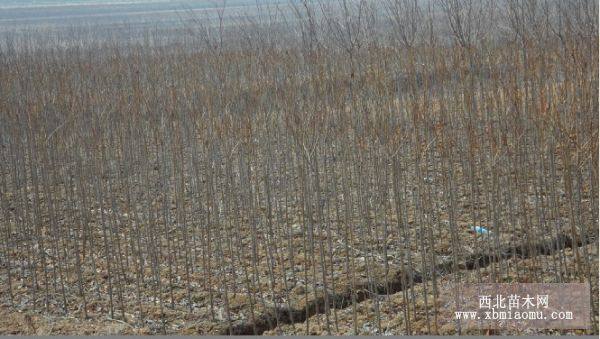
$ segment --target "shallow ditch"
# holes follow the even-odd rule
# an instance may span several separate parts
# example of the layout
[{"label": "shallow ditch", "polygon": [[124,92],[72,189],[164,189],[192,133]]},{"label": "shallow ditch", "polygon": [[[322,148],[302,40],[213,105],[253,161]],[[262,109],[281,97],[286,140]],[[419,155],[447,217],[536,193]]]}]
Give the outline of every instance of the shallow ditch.
[{"label": "shallow ditch", "polygon": [[[341,293],[328,293],[326,297],[324,294],[308,302],[305,307],[296,309],[283,306],[271,307],[269,311],[261,314],[253,322],[243,321],[221,324],[221,329],[218,333],[224,335],[259,335],[282,324],[300,323],[306,321],[306,319],[324,311],[327,302],[330,308],[342,309],[352,305],[353,301],[360,302],[371,298],[375,295],[397,293],[416,284],[431,280],[431,275],[424,275],[419,272],[412,270],[405,272],[398,270],[388,276],[388,281],[363,282],[355,285],[354,289],[348,289]],[[554,238],[530,244],[522,243],[511,246],[507,245],[501,248],[498,255],[481,252],[470,255],[456,265],[452,260],[436,265],[436,277],[444,276],[455,272],[454,267],[460,270],[473,270],[486,267],[493,263],[512,258],[530,258],[540,255],[548,255],[564,249],[584,246],[592,243],[597,239],[597,234],[591,233],[574,240],[570,235],[562,234]]]}]

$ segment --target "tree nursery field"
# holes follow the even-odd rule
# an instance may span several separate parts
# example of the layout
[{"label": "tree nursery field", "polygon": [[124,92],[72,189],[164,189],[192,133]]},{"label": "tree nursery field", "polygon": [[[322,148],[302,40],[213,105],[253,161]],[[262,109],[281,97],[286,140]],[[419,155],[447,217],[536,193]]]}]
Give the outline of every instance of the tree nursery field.
[{"label": "tree nursery field", "polygon": [[[545,1],[391,0],[258,2],[247,16],[218,7],[210,17],[183,10],[180,28],[145,28],[128,39],[102,26],[54,30],[1,30],[0,49],[0,334],[372,334],[598,334],[598,2],[585,0]],[[592,327],[586,330],[516,330],[460,329],[451,316],[457,285],[478,282],[577,282],[589,285]]]}]

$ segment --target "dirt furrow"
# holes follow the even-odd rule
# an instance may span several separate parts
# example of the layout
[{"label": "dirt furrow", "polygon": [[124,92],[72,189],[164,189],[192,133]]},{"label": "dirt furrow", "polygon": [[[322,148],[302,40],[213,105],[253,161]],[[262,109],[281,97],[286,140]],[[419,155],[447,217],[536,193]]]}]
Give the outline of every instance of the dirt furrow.
[{"label": "dirt furrow", "polygon": [[[353,301],[360,302],[371,298],[375,295],[397,293],[416,284],[431,280],[432,274],[423,274],[414,270],[406,272],[397,269],[388,280],[387,285],[383,280],[372,283],[365,282],[355,285],[355,290],[349,289],[341,293],[329,293],[326,298],[323,293],[313,300],[307,303],[305,307],[296,309],[287,307],[271,307],[270,311],[266,312],[255,318],[255,322],[239,321],[231,324],[223,323],[218,333],[224,335],[246,335],[261,334],[266,331],[271,330],[281,324],[301,323],[310,317],[325,310],[326,301],[329,301],[329,308],[343,309],[351,305]],[[597,233],[590,233],[575,240],[571,235],[563,234],[553,238],[530,244],[523,243],[505,246],[498,251],[499,255],[481,252],[470,255],[455,266],[460,270],[473,270],[479,268],[484,268],[495,262],[515,257],[524,258],[529,258],[539,255],[548,255],[567,248],[580,247],[593,243],[597,237]],[[436,276],[439,277],[453,273],[454,262],[450,261],[436,265]]]}]

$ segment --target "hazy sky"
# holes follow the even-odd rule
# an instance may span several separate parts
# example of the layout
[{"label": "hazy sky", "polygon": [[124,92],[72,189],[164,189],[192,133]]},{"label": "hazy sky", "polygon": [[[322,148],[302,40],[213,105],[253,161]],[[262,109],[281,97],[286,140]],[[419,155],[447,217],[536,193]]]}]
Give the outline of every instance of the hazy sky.
[{"label": "hazy sky", "polygon": [[[82,24],[93,24],[97,23],[105,25],[122,23],[139,24],[155,24],[174,23],[181,21],[181,17],[192,12],[196,15],[210,14],[223,4],[223,0],[0,0],[0,28],[6,29],[30,27],[76,26]],[[225,2],[231,13],[236,12],[253,11],[256,6],[256,0],[227,0]],[[260,4],[288,3],[290,0],[259,0]]]}]

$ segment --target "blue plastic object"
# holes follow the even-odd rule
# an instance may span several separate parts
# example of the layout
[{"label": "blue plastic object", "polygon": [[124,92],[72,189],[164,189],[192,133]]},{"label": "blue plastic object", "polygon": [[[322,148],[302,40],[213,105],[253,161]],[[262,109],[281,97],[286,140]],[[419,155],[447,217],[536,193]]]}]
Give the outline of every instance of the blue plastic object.
[{"label": "blue plastic object", "polygon": [[483,227],[479,226],[472,226],[471,229],[472,230],[476,233],[479,234],[487,234],[491,233],[490,231]]}]

